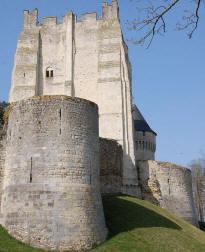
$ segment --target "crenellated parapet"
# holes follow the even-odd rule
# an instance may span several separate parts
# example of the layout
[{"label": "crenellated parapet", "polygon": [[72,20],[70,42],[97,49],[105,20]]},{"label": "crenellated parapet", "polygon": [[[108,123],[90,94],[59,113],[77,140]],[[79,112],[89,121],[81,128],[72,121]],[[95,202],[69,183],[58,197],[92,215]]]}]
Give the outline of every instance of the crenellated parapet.
[{"label": "crenellated parapet", "polygon": [[57,17],[46,17],[48,18],[43,18],[43,26],[57,25]]},{"label": "crenellated parapet", "polygon": [[23,28],[32,28],[37,26],[38,24],[38,11],[38,10],[36,9],[32,10],[32,11],[30,14],[28,10],[24,10],[23,15]]},{"label": "crenellated parapet", "polygon": [[102,12],[103,10],[102,18],[105,19],[118,19],[119,17],[119,10],[117,1],[112,1],[112,3],[110,6],[107,2],[103,2],[103,6],[102,4],[103,9]]},{"label": "crenellated parapet", "polygon": [[[23,13],[23,28],[26,29],[33,28],[39,26],[41,26],[56,25],[61,23],[58,23],[57,17],[49,17],[43,18],[43,21],[41,25],[39,24],[38,19],[38,9],[33,9],[31,13],[30,14],[29,10],[24,10]],[[114,19],[118,19],[119,17],[119,9],[117,1],[112,1],[112,4],[110,5],[109,6],[108,2],[103,2],[102,5],[102,19],[98,19],[101,20]],[[92,20],[97,20],[97,13],[95,12],[91,13],[88,13],[82,14],[82,22]],[[65,19],[63,16],[62,21],[61,25],[62,24],[65,23]],[[77,19],[76,17],[76,21],[77,23]]]}]

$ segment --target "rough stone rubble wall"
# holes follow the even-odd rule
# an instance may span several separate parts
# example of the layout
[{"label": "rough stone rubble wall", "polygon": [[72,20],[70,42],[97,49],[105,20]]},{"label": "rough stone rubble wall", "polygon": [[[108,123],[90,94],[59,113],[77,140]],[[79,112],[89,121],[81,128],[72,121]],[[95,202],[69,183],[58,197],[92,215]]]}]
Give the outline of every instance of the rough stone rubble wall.
[{"label": "rough stone rubble wall", "polygon": [[123,176],[123,162],[123,154],[122,147],[115,140],[107,139],[100,138],[100,176],[101,192],[102,194],[113,193],[121,193],[122,188]]},{"label": "rough stone rubble wall", "polygon": [[54,250],[75,250],[90,249],[105,240],[107,231],[105,225],[100,192],[99,167],[98,110],[94,103],[77,98],[72,98],[61,96],[36,97],[11,104],[7,135],[8,133],[7,153],[5,161],[5,174],[3,188],[2,217],[1,222],[11,235],[25,243],[35,247]]},{"label": "rough stone rubble wall", "polygon": [[143,199],[147,200],[164,208],[194,225],[197,225],[192,191],[192,184],[191,171],[188,169],[171,163],[159,162],[148,160],[150,161],[140,161],[138,165],[139,167],[139,176]]},{"label": "rough stone rubble wall", "polygon": [[5,136],[5,132],[0,130],[0,219],[1,217],[1,208],[2,192],[3,183],[4,175],[4,169],[5,153],[5,143],[6,141]]}]

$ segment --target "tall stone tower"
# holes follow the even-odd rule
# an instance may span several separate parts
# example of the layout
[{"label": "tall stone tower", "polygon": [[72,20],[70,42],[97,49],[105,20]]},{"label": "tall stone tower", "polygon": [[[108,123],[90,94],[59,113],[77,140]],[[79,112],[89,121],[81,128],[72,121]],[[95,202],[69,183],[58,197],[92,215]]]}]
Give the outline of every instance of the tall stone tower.
[{"label": "tall stone tower", "polygon": [[137,174],[135,162],[135,150],[134,131],[132,115],[131,88],[131,66],[128,57],[128,49],[123,39],[119,17],[119,11],[117,1],[113,1],[111,5],[106,2],[103,3],[102,10],[102,19],[97,19],[97,13],[82,14],[82,21],[77,21],[77,17],[71,12],[67,12],[62,19],[62,23],[58,23],[56,17],[43,18],[42,26],[38,24],[38,12],[35,8],[30,14],[29,11],[24,11],[23,25],[23,29],[19,37],[12,77],[12,84],[9,101],[13,102],[34,96],[43,95],[65,95],[87,99],[96,103],[99,108],[99,133],[100,137],[113,139],[123,146],[123,182],[122,191],[134,195],[140,195],[137,179]]}]

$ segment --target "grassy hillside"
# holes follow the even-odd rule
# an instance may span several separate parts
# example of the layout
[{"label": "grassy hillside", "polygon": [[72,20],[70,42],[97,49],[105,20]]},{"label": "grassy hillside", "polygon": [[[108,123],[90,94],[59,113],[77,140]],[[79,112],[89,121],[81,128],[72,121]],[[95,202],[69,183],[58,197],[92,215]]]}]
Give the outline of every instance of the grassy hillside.
[{"label": "grassy hillside", "polygon": [[[171,252],[175,251],[194,252],[201,252],[205,251],[205,233],[175,216],[165,210],[151,204],[151,203],[127,196],[107,196],[103,199],[107,225],[110,231],[108,240],[103,244],[97,248],[92,250],[92,252],[135,252],[133,251],[142,252]],[[39,252],[44,250],[30,248],[10,237],[4,229],[0,227],[0,252]]]}]

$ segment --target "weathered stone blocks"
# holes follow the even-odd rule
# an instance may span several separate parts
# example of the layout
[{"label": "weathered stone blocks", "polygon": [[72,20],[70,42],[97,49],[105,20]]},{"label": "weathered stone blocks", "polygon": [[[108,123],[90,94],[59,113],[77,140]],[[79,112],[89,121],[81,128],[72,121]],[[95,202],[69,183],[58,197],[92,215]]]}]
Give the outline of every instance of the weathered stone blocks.
[{"label": "weathered stone blocks", "polygon": [[118,144],[119,143],[115,140],[111,139],[100,138],[100,178],[101,192],[102,194],[117,193],[121,193],[123,182],[123,153],[122,146]]},{"label": "weathered stone blocks", "polygon": [[188,222],[192,224],[197,226],[192,190],[192,182],[191,171],[184,167],[170,163],[166,162],[158,162],[149,160],[147,161],[139,161],[138,165],[139,167],[139,178],[142,194],[143,199],[147,200],[164,208],[176,215],[182,218]]},{"label": "weathered stone blocks", "polygon": [[62,96],[44,96],[32,98],[14,103],[11,106],[7,134],[7,145],[5,163],[5,172],[2,197],[2,215],[1,222],[11,235],[22,241],[35,247],[54,250],[82,250],[91,249],[105,240],[107,235],[100,192],[99,169],[98,111],[97,105],[87,100]]},{"label": "weathered stone blocks", "polygon": [[5,130],[0,130],[0,219],[1,217],[1,204],[2,194],[2,190],[4,175],[4,170],[5,154],[5,150],[6,144],[5,146],[6,140],[5,142],[6,135],[5,137],[6,130],[4,129]]}]

